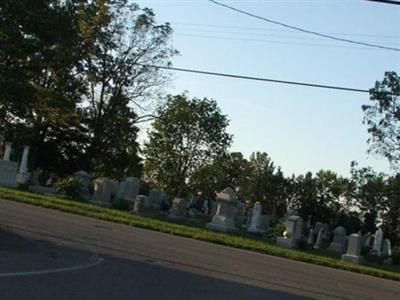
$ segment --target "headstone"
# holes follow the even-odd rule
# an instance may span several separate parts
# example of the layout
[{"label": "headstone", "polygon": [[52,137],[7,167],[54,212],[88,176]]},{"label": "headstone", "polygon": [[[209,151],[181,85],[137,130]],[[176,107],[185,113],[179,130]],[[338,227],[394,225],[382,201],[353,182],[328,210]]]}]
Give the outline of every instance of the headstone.
[{"label": "headstone", "polygon": [[156,209],[160,209],[163,202],[164,203],[166,200],[166,194],[164,191],[157,189],[154,189],[150,190],[148,198],[148,203],[151,203],[152,208]]},{"label": "headstone", "polygon": [[239,201],[238,200],[236,193],[231,187],[225,189],[221,192],[217,194],[216,198],[217,204],[217,210],[210,223],[206,224],[206,227],[213,230],[228,232],[229,231],[236,231],[237,227],[235,225],[235,214],[237,205]]},{"label": "headstone", "polygon": [[371,241],[371,233],[369,232],[364,235],[363,236],[363,243],[362,247],[364,252],[369,252]]},{"label": "headstone", "polygon": [[372,250],[373,254],[380,256],[382,252],[383,232],[381,228],[379,228],[375,233],[374,237],[374,241]]},{"label": "headstone", "polygon": [[265,231],[269,228],[273,221],[273,216],[271,215],[264,215],[264,214],[260,216],[260,226],[261,230]]},{"label": "headstone", "polygon": [[[11,187],[16,187],[17,185],[16,180],[18,168],[18,164],[9,160],[9,154],[5,154],[3,158],[5,158],[4,160],[0,160],[0,186]],[[6,151],[7,151],[7,147],[11,147],[11,143],[6,143]],[[11,150],[8,150],[9,151],[11,152]]]},{"label": "headstone", "polygon": [[16,179],[17,183],[26,183],[29,181],[30,175],[28,172],[28,160],[30,147],[26,145],[25,144],[23,151],[22,157],[19,168],[18,170]]},{"label": "headstone", "polygon": [[131,203],[133,203],[136,197],[139,193],[140,185],[140,181],[138,178],[134,177],[126,177],[120,184],[118,188],[117,197],[118,200],[122,200],[127,201]]},{"label": "headstone", "polygon": [[73,174],[74,177],[77,181],[79,185],[79,193],[81,198],[85,200],[90,200],[91,197],[90,192],[91,177],[90,174],[85,171],[81,170],[76,172]]},{"label": "headstone", "polygon": [[110,207],[112,204],[113,196],[116,192],[118,186],[118,182],[111,180],[107,178],[99,178],[94,181],[94,193],[90,202],[104,206]]},{"label": "headstone", "polygon": [[356,234],[351,234],[348,238],[348,243],[347,250],[346,254],[342,254],[342,261],[352,263],[358,264],[362,262],[364,260],[361,256],[362,237],[359,234],[355,233]]},{"label": "headstone", "polygon": [[133,207],[133,211],[132,212],[136,214],[140,214],[144,212],[145,210],[145,203],[147,199],[147,197],[143,195],[137,195],[135,198]]},{"label": "headstone", "polygon": [[241,227],[244,222],[246,221],[246,217],[245,215],[246,211],[246,207],[244,202],[239,201],[236,208],[235,217],[235,225],[239,227]]},{"label": "headstone", "polygon": [[170,208],[168,217],[170,218],[177,219],[182,219],[186,217],[187,211],[187,204],[185,200],[186,199],[175,197],[173,201],[172,202],[172,207]]},{"label": "headstone", "polygon": [[346,252],[347,242],[347,236],[345,228],[341,226],[337,226],[333,232],[333,240],[329,246],[329,250],[340,253],[344,253]]},{"label": "headstone", "polygon": [[6,142],[5,145],[5,149],[3,157],[4,162],[5,161],[10,161],[12,146],[12,145],[10,142]]},{"label": "headstone", "polygon": [[389,257],[393,254],[392,253],[391,243],[389,239],[385,239],[383,242],[383,246],[382,255],[385,257]]},{"label": "headstone", "polygon": [[289,248],[296,248],[298,247],[302,237],[303,221],[301,217],[299,216],[292,215],[286,219],[285,222],[286,230],[283,234],[283,237],[278,237],[277,241],[277,245],[282,247]]},{"label": "headstone", "polygon": [[323,240],[324,227],[321,227],[319,230],[315,244],[314,244],[313,248],[317,250],[321,249]]},{"label": "headstone", "polygon": [[312,227],[309,231],[307,242],[308,245],[313,245],[314,243],[314,230]]},{"label": "headstone", "polygon": [[247,230],[249,231],[247,232],[257,233],[261,233],[265,232],[261,229],[261,223],[262,205],[261,206],[260,202],[256,202],[252,210],[252,215],[250,223],[250,225]]}]

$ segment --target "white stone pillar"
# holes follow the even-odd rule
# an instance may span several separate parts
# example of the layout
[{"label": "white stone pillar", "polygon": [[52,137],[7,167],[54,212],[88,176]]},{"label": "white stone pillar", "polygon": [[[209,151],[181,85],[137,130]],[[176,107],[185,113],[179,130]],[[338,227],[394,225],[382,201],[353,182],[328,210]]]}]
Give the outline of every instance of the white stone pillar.
[{"label": "white stone pillar", "polygon": [[11,151],[12,150],[11,145],[13,145],[9,142],[6,142],[5,145],[5,149],[4,153],[3,160],[8,161],[10,161]]},{"label": "white stone pillar", "polygon": [[20,173],[27,173],[28,169],[28,159],[30,147],[25,145],[24,148],[20,165],[19,170]]}]

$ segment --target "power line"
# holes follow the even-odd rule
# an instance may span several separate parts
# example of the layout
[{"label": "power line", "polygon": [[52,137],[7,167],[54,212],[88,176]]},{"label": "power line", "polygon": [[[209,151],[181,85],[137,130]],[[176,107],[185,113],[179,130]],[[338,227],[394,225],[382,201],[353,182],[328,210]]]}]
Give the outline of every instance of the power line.
[{"label": "power line", "polygon": [[[145,67],[162,69],[182,72],[186,72],[206,75],[219,76],[231,78],[251,80],[284,84],[303,86],[316,88],[320,88],[338,90],[365,93],[369,93],[369,90],[363,89],[344,87],[338,86],[326,85],[311,83],[299,82],[283,80],[265,78],[248,76],[234,74],[222,73],[207,71],[198,70],[182,68],[163,66],[144,64],[138,64]],[[391,96],[393,94],[387,93]]]},{"label": "power line", "polygon": [[351,40],[334,36],[321,33],[305,29],[280,22],[269,19],[247,12],[228,5],[222,3],[214,0],[207,0],[214,4],[234,11],[258,19],[277,25],[295,30],[305,33],[315,35],[317,36],[334,40],[344,42],[361,45],[371,47],[394,51],[400,51],[400,48],[397,48],[369,43]]},{"label": "power line", "polygon": [[[217,28],[236,29],[242,31],[256,31],[271,32],[294,33],[294,30],[276,29],[266,28],[254,27],[234,26],[230,25],[216,24],[186,23],[188,22],[171,22],[174,27],[178,26],[189,27],[198,27]],[[400,36],[386,35],[380,35],[349,33],[327,32],[322,32],[325,34],[331,34],[347,36],[366,37],[378,38],[387,39],[400,39]]]},{"label": "power line", "polygon": [[399,1],[383,0],[367,0],[365,1],[375,2],[387,4],[391,4],[400,5],[400,2]]}]

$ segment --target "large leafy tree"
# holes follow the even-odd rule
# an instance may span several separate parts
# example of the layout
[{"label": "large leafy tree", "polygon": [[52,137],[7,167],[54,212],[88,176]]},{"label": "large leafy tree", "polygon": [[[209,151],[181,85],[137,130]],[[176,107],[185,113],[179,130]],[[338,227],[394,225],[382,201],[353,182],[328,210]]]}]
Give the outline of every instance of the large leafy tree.
[{"label": "large leafy tree", "polygon": [[145,172],[147,179],[157,186],[164,189],[171,195],[186,195],[189,191],[189,187],[194,173],[203,166],[211,164],[225,155],[231,142],[231,135],[226,132],[228,121],[227,117],[223,114],[215,101],[206,98],[202,99],[195,98],[191,99],[185,94],[173,96],[168,96],[166,103],[158,108],[158,115],[153,124],[153,128],[149,133],[149,140],[145,145],[144,153],[145,157]]},{"label": "large leafy tree", "polygon": [[[74,28],[72,15],[74,10],[70,1],[48,0],[29,1],[25,0],[15,1],[5,0],[0,3],[0,37],[1,41],[0,54],[0,131],[8,140],[12,140],[17,148],[22,144],[28,144],[32,145],[31,162],[41,166],[47,161],[42,158],[53,157],[53,161],[47,166],[57,165],[58,160],[62,160],[67,140],[70,135],[70,128],[77,128],[79,124],[76,107],[82,91],[81,86],[81,77],[75,72],[79,65],[78,36]],[[64,143],[59,139],[62,135]]]},{"label": "large leafy tree", "polygon": [[273,162],[266,152],[256,152],[251,154],[247,167],[245,171],[245,176],[242,178],[240,186],[240,192],[245,200],[251,205],[258,201],[263,205],[264,209],[270,212],[274,206],[281,208],[285,206],[287,188],[286,190],[287,182],[280,168],[275,166]]},{"label": "large leafy tree", "polygon": [[392,243],[398,245],[400,244],[400,174],[396,175],[388,178],[386,182],[386,189],[385,193],[386,197],[383,208],[382,219],[383,230]]},{"label": "large leafy tree", "polygon": [[369,151],[377,153],[387,158],[395,169],[400,167],[400,79],[396,72],[386,72],[383,80],[376,82],[375,87],[370,90],[370,95],[371,103],[367,105],[363,105],[362,108],[365,114],[364,122],[368,127],[368,132],[370,133],[370,137],[368,141],[370,145]]},{"label": "large leafy tree", "polygon": [[350,204],[358,208],[360,212],[360,218],[363,223],[363,228],[365,231],[374,232],[376,229],[376,225],[378,218],[386,205],[386,176],[382,173],[377,173],[369,167],[359,168],[356,162],[352,162],[351,175],[351,187],[348,196],[350,200]]},{"label": "large leafy tree", "polygon": [[114,177],[118,175],[131,174],[139,175],[140,168],[138,154],[139,147],[136,141],[138,130],[136,124],[142,116],[137,115],[155,98],[160,88],[168,81],[168,74],[159,69],[148,66],[153,65],[170,66],[170,58],[177,53],[168,43],[172,33],[172,29],[169,24],[157,24],[152,10],[146,8],[141,9],[135,4],[130,4],[125,0],[95,0],[78,6],[77,19],[78,28],[82,39],[83,67],[82,71],[87,92],[82,107],[84,122],[88,132],[88,142],[84,147],[90,167],[95,174]]}]

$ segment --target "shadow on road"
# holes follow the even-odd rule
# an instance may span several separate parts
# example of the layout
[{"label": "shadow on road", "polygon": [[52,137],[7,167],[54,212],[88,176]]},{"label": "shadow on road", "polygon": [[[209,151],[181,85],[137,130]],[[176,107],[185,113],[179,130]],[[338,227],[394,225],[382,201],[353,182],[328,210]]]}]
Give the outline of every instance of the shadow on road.
[{"label": "shadow on road", "polygon": [[[69,271],[37,275],[5,277],[0,277],[0,300],[34,299],[48,300],[53,299],[194,299],[290,299],[311,299],[293,294],[225,280],[178,270],[158,265],[156,261],[147,258],[145,262],[107,256],[102,256],[106,259],[99,265],[76,271]],[[48,241],[39,240],[9,232],[0,231],[0,273],[31,271],[35,269],[42,270],[85,263],[94,253]]]}]

